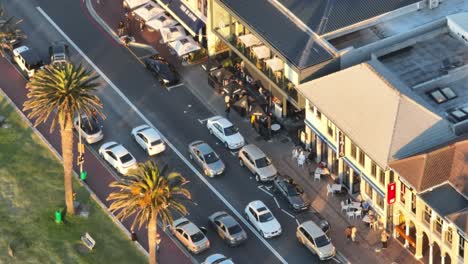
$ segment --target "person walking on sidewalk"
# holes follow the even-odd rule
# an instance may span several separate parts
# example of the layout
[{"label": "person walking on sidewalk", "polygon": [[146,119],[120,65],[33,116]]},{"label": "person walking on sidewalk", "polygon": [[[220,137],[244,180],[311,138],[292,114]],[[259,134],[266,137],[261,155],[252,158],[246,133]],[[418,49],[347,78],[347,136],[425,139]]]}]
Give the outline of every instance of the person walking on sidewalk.
[{"label": "person walking on sidewalk", "polygon": [[226,112],[226,117],[229,117],[229,115],[231,107],[230,102],[227,102],[226,105],[225,114]]},{"label": "person walking on sidewalk", "polygon": [[382,246],[383,249],[386,249],[388,244],[389,235],[386,231],[385,229],[384,229],[381,234],[381,238]]},{"label": "person walking on sidewalk", "polygon": [[351,238],[353,242],[356,242],[357,230],[358,229],[354,226],[352,226],[351,231]]},{"label": "person walking on sidewalk", "polygon": [[118,25],[118,37],[124,36],[123,35],[125,26],[123,21],[121,20]]},{"label": "person walking on sidewalk", "polygon": [[345,230],[345,234],[348,241],[351,240],[351,236],[352,230],[351,226],[348,226]]},{"label": "person walking on sidewalk", "polygon": [[298,166],[299,167],[303,168],[305,163],[306,158],[303,150],[301,150],[297,158]]},{"label": "person walking on sidewalk", "polygon": [[294,147],[292,151],[292,159],[293,161],[298,158],[299,154],[299,151],[297,147]]}]

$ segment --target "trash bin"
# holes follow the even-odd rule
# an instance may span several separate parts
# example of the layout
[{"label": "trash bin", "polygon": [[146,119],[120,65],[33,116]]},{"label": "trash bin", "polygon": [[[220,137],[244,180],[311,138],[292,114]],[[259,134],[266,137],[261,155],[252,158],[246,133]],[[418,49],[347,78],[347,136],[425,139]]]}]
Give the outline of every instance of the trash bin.
[{"label": "trash bin", "polygon": [[55,211],[55,222],[58,223],[62,223],[62,214],[60,210],[56,210],[58,211]]},{"label": "trash bin", "polygon": [[87,179],[87,172],[86,171],[82,171],[80,174],[80,178],[83,182],[84,181]]}]

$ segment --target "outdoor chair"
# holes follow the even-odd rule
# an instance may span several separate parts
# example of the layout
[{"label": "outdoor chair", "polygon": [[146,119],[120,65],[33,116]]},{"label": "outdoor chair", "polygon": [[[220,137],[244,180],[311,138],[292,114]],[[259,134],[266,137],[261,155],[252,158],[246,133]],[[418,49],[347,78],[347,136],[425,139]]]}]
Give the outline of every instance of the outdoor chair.
[{"label": "outdoor chair", "polygon": [[334,193],[332,189],[330,184],[327,184],[327,198],[330,192],[332,195],[334,195]]},{"label": "outdoor chair", "polygon": [[96,243],[94,239],[89,235],[90,234],[86,232],[84,236],[81,236],[81,240],[84,244],[89,250],[93,250],[94,247]]},{"label": "outdoor chair", "polygon": [[343,211],[347,212],[349,208],[349,206],[344,203],[346,202],[342,201],[341,202],[341,209],[342,213]]},{"label": "outdoor chair", "polygon": [[377,221],[372,221],[374,222],[369,223],[370,228],[373,230],[377,230],[377,225],[378,225]]},{"label": "outdoor chair", "polygon": [[355,218],[355,212],[353,211],[347,211],[347,214],[346,212],[348,219],[353,218]]},{"label": "outdoor chair", "polygon": [[358,217],[361,218],[362,216],[362,211],[363,210],[359,209],[355,211],[354,214],[357,219]]},{"label": "outdoor chair", "polygon": [[314,173],[314,181],[318,180],[319,182],[321,179],[321,174],[319,173]]}]

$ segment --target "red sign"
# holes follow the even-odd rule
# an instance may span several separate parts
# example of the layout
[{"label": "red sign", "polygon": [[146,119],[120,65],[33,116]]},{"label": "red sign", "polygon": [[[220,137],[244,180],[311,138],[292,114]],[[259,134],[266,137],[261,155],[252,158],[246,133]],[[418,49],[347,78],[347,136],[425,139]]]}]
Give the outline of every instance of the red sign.
[{"label": "red sign", "polygon": [[387,186],[387,202],[389,205],[393,204],[396,200],[396,184],[394,181],[393,183],[389,183]]}]

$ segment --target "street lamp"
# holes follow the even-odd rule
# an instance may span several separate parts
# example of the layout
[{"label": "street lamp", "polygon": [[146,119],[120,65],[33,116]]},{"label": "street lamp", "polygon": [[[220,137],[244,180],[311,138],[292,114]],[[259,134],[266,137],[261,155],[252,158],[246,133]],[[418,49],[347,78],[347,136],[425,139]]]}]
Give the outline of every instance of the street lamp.
[{"label": "street lamp", "polygon": [[87,179],[87,172],[83,170],[84,158],[84,144],[82,143],[81,130],[81,121],[82,117],[80,113],[79,115],[78,120],[78,134],[79,138],[78,149],[78,155],[79,153],[78,160],[77,164],[78,163],[80,171],[80,178],[83,182],[84,181]]}]

